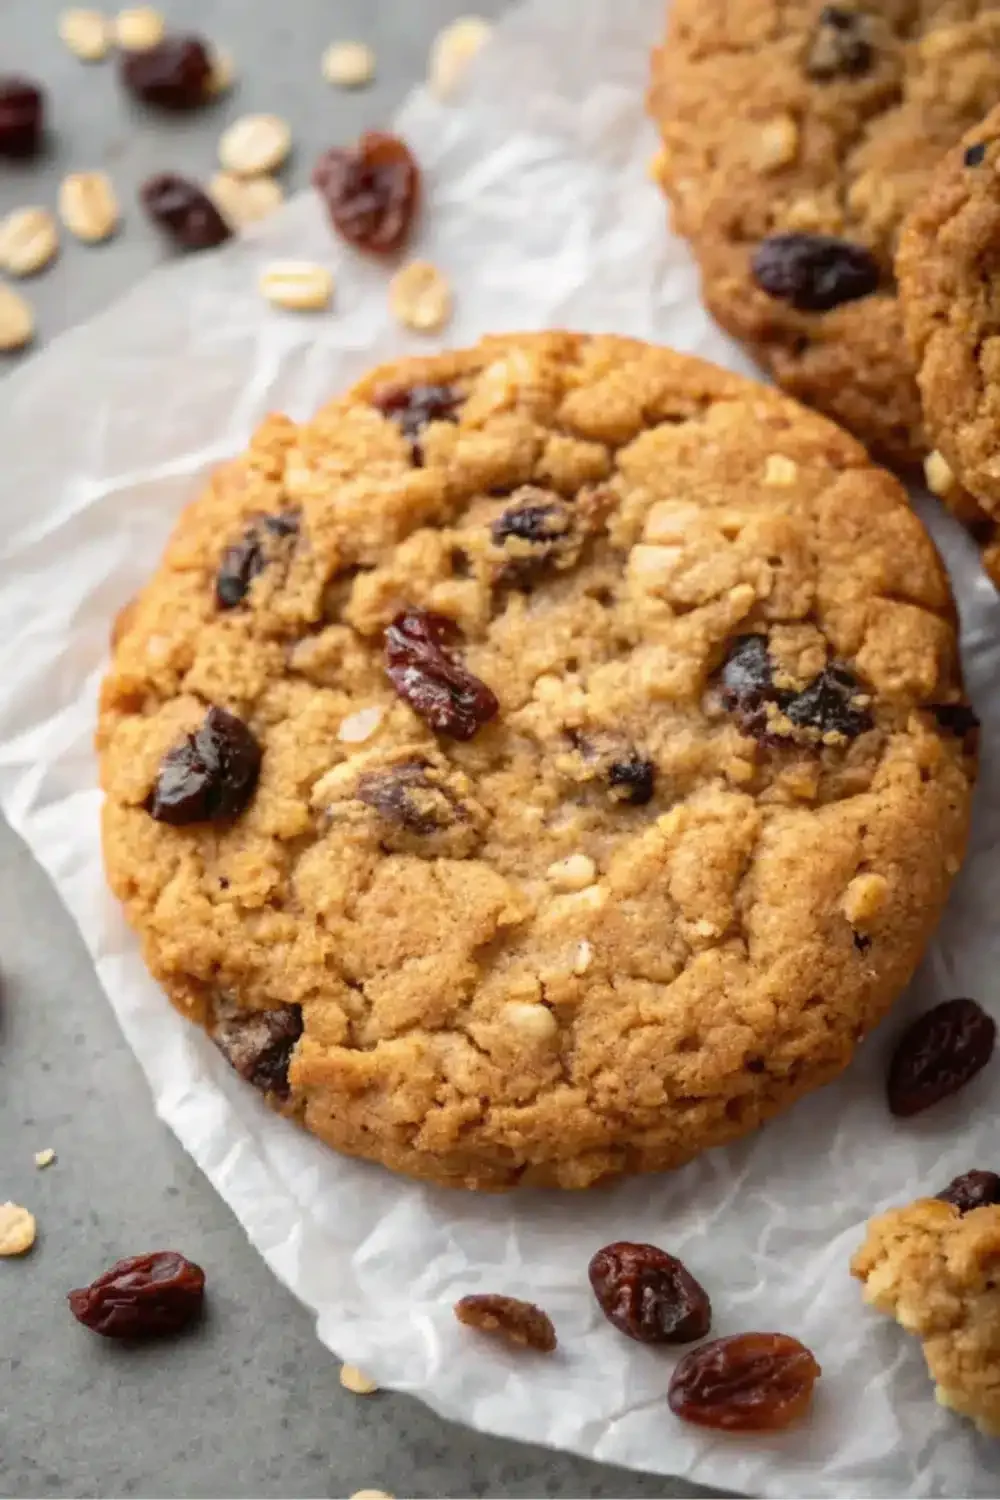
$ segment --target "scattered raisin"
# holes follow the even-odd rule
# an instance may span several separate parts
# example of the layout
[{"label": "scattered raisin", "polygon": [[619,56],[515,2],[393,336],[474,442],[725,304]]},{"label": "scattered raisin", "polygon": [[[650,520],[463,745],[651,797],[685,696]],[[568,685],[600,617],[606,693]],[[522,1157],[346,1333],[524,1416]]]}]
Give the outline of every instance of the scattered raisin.
[{"label": "scattered raisin", "polygon": [[0,80],[0,158],[25,159],[36,155],[42,142],[44,119],[44,97],[41,88],[26,77],[15,75],[1,75]]},{"label": "scattered raisin", "polygon": [[358,799],[375,810],[385,820],[397,823],[410,832],[422,836],[428,836],[447,826],[462,814],[445,790],[430,778],[426,764],[407,762],[385,770],[368,772],[360,778],[357,790]]},{"label": "scattered raisin", "polygon": [[491,526],[491,535],[495,545],[502,546],[508,538],[514,538],[530,543],[544,544],[565,535],[571,529],[571,519],[568,508],[558,500],[511,506],[494,520]]},{"label": "scattered raisin", "polygon": [[352,148],[331,148],[321,156],[314,167],[312,181],[325,203],[335,230],[357,248],[380,253],[392,252],[399,248],[407,236],[417,205],[420,178],[419,169],[408,147],[396,136],[379,132],[366,132]]},{"label": "scattered raisin", "polygon": [[491,523],[491,537],[494,545],[505,553],[505,561],[493,581],[498,585],[530,590],[546,566],[555,563],[570,563],[579,550],[579,538],[574,537],[573,517],[568,506],[551,492],[532,486],[524,486],[514,494],[514,502]]},{"label": "scattered raisin", "polygon": [[894,1115],[904,1117],[915,1115],[964,1087],[988,1062],[994,1049],[996,1030],[994,1020],[972,999],[958,998],[940,1003],[917,1018],[899,1040],[890,1065],[887,1084],[889,1108]]},{"label": "scattered raisin", "polygon": [[928,711],[933,715],[942,730],[962,739],[978,730],[981,722],[970,704],[960,703],[941,703],[929,705]]},{"label": "scattered raisin", "polygon": [[735,714],[745,733],[754,734],[762,732],[766,725],[766,703],[776,697],[773,681],[773,670],[765,636],[745,635],[734,639],[729,648],[721,670],[721,695],[724,708]]},{"label": "scattered raisin", "polygon": [[776,730],[768,716],[767,707],[771,703],[797,730],[816,730],[822,735],[834,732],[853,739],[873,726],[872,714],[855,702],[862,686],[849,669],[838,663],[829,663],[806,688],[798,693],[775,687],[773,679],[773,667],[765,638],[756,634],[736,637],[730,647],[720,673],[722,705],[737,717],[743,732],[770,743],[780,743],[784,737]]},{"label": "scattered raisin", "polygon": [[231,238],[232,231],[211,200],[196,183],[172,173],[162,173],[149,178],[141,187],[141,200],[150,218],[167,233],[179,248],[192,251],[212,248]]},{"label": "scattered raisin", "polygon": [[294,535],[298,529],[298,516],[292,512],[265,516],[247,526],[240,542],[228,546],[223,553],[215,584],[216,600],[220,609],[232,609],[244,599],[252,581],[266,566],[269,560],[268,547],[269,537],[278,540]]},{"label": "scattered raisin", "polygon": [[288,1004],[265,1010],[240,1010],[229,1002],[221,1001],[216,1004],[212,1038],[239,1075],[261,1091],[286,1098],[289,1092],[288,1069],[293,1050],[303,1031],[301,1006]]},{"label": "scattered raisin", "polygon": [[441,421],[457,422],[457,414],[462,398],[452,386],[437,384],[419,383],[413,386],[386,386],[378,388],[372,398],[373,405],[385,416],[395,422],[410,443],[413,460],[419,467],[423,462],[423,452],[418,437],[430,422]]},{"label": "scattered raisin", "polygon": [[935,1195],[938,1199],[953,1204],[963,1214],[981,1206],[1000,1203],[1000,1175],[990,1171],[973,1169],[957,1177],[941,1192]]},{"label": "scattered raisin", "polygon": [[511,1297],[494,1294],[473,1294],[461,1298],[454,1306],[455,1315],[461,1323],[504,1339],[508,1343],[544,1352],[551,1352],[558,1346],[554,1327],[548,1315],[534,1304]]},{"label": "scattered raisin", "polygon": [[815,1382],[822,1372],[811,1352],[794,1337],[777,1333],[746,1333],[715,1340],[688,1352],[676,1366],[669,1385],[668,1400],[671,1410],[679,1417],[702,1426],[733,1431],[776,1430],[784,1428],[804,1414],[810,1403]]},{"label": "scattered raisin", "polygon": [[613,761],[608,770],[608,782],[615,800],[637,806],[647,804],[654,794],[655,768],[651,761],[632,751],[627,758]]},{"label": "scattered raisin", "polygon": [[878,262],[867,248],[832,236],[790,232],[773,235],[762,241],[753,254],[751,268],[756,285],[771,297],[789,303],[799,311],[824,312],[848,302],[866,297],[877,289],[880,277]]},{"label": "scattered raisin", "polygon": [[589,1278],[597,1300],[605,1316],[619,1331],[640,1342],[651,1344],[682,1344],[702,1338],[709,1332],[711,1321],[711,1304],[705,1291],[679,1260],[653,1245],[627,1242],[615,1242],[596,1252],[589,1264]]},{"label": "scattered raisin", "polygon": [[87,1287],[73,1290],[68,1295],[69,1307],[79,1322],[105,1337],[126,1340],[144,1340],[176,1333],[196,1320],[203,1307],[205,1276],[201,1268],[176,1251],[159,1251],[119,1260]]},{"label": "scattered raisin", "polygon": [[835,732],[852,739],[872,728],[873,720],[867,709],[855,706],[853,702],[860,690],[860,684],[848,669],[834,662],[826,666],[810,685],[783,705],[783,713],[798,728],[815,728],[822,734]]},{"label": "scattered raisin", "polygon": [[459,634],[454,622],[441,615],[419,608],[408,608],[399,613],[385,632],[386,670],[395,690],[433,730],[461,740],[469,739],[498,712],[499,702],[489,687],[469,672],[456,655],[453,645]]},{"label": "scattered raisin", "polygon": [[256,787],[261,763],[261,748],[247,725],[226,710],[213,706],[208,711],[202,725],[164,756],[146,808],[154,819],[176,826],[235,817],[246,807]]},{"label": "scattered raisin", "polygon": [[120,74],[125,87],[139,100],[166,110],[179,111],[191,110],[207,102],[211,97],[212,61],[206,45],[195,35],[166,36],[152,47],[141,50],[122,50],[120,54]]},{"label": "scattered raisin", "polygon": [[832,5],[827,5],[821,10],[816,27],[809,42],[806,59],[806,72],[812,78],[824,81],[837,77],[856,77],[869,72],[875,55],[869,39],[870,19],[863,13]]},{"label": "scattered raisin", "polygon": [[981,165],[985,157],[987,148],[986,143],[975,143],[966,148],[963,159],[966,166],[973,167]]}]

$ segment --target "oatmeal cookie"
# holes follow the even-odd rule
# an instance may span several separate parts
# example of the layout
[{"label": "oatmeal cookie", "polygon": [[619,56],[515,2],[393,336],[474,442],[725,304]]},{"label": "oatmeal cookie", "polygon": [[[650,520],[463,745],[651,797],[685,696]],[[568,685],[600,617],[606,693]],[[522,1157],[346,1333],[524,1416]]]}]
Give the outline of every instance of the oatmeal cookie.
[{"label": "oatmeal cookie", "polygon": [[1000,92],[1000,9],[989,0],[859,0],[829,6],[817,0],[672,0],[666,42],[654,54],[649,104],[664,143],[655,171],[672,202],[675,227],[689,240],[700,263],[705,299],[722,326],[747,343],[783,388],[841,422],[884,460],[910,467],[928,451],[913,368],[903,335],[892,263],[900,224],[942,156],[993,106]]},{"label": "oatmeal cookie", "polygon": [[1000,175],[1000,107],[967,134],[961,143],[943,159],[903,227],[897,262],[903,318],[915,359],[928,430],[955,481],[967,487],[993,519],[1000,518]]},{"label": "oatmeal cookie", "polygon": [[864,1283],[863,1299],[920,1338],[938,1403],[972,1419],[983,1433],[1000,1437],[1000,1208],[994,1203],[964,1213],[953,1203],[924,1198],[871,1220],[865,1243],[852,1259],[851,1272]]},{"label": "oatmeal cookie", "polygon": [[628,340],[554,333],[489,339],[475,349],[385,366],[302,426],[274,416],[183,514],[156,574],[124,618],[99,708],[107,870],[156,976],[181,1012],[204,1025],[241,1075],[333,1146],[441,1182],[496,1189],[523,1182],[579,1187],[617,1173],[665,1168],[742,1134],[839,1071],[912,974],[964,852],[976,723],[961,692],[952,601],[939,559],[898,484],[841,431],[777,393],[681,355]]}]

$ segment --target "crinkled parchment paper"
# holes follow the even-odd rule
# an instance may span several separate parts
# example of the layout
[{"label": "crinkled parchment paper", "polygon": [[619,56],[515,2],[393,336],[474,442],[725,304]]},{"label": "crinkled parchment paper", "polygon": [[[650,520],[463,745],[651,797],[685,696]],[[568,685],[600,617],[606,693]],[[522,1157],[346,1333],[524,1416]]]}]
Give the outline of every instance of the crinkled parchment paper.
[{"label": "crinkled parchment paper", "polygon": [[[430,1189],[336,1156],[270,1113],[199,1033],[180,1020],[151,981],[101,877],[92,729],[110,619],[153,567],[173,520],[214,462],[240,448],[269,408],[305,415],[375,360],[427,345],[390,324],[384,270],[336,245],[310,194],[235,244],[158,272],[103,316],[63,338],[0,385],[0,800],[76,918],[124,1031],[148,1076],[158,1110],[234,1210],[271,1269],[316,1313],[319,1337],[340,1356],[471,1426],[641,1468],[769,1495],[996,1495],[1000,1490],[1000,1448],[933,1404],[918,1344],[864,1308],[846,1267],[869,1213],[941,1185],[970,1165],[997,1167],[990,1075],[918,1121],[892,1122],[882,1100],[886,1052],[905,1015],[951,994],[972,994],[997,1011],[1000,810],[995,759],[1000,609],[967,540],[941,517],[933,518],[962,602],[967,672],[987,729],[973,852],[932,952],[910,994],[842,1080],[740,1145],[710,1154],[675,1174],[575,1196],[526,1192],[499,1198]],[[648,48],[661,26],[662,0],[537,0],[508,19],[462,103],[446,108],[417,95],[398,122],[426,169],[429,199],[418,248],[453,277],[458,311],[447,338],[462,343],[490,330],[562,326],[645,335],[740,367],[741,358],[703,313],[687,252],[667,235],[665,205],[644,174],[653,143],[641,111]],[[718,1438],[678,1424],[664,1405],[672,1358],[624,1340],[599,1316],[586,1283],[586,1261],[598,1245],[619,1237],[654,1240],[679,1253],[712,1291],[717,1333],[769,1327],[794,1332],[815,1350],[825,1370],[811,1420],[780,1438]],[[560,1352],[548,1361],[488,1350],[456,1324],[450,1307],[459,1293],[508,1289],[540,1302],[559,1326]],[[328,316],[297,317],[268,309],[255,290],[259,267],[275,254],[319,259],[337,272],[337,308]]]}]

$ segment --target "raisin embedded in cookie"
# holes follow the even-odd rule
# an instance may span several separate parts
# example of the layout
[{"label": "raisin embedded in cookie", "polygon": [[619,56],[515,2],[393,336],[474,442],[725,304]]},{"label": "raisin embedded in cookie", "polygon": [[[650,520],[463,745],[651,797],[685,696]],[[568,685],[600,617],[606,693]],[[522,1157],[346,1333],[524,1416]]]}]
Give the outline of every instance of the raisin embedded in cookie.
[{"label": "raisin embedded in cookie", "polygon": [[866,1241],[852,1259],[851,1272],[864,1283],[864,1300],[894,1318],[905,1330],[920,1337],[938,1403],[972,1419],[983,1433],[1000,1437],[1000,1207],[993,1203],[964,1212],[955,1203],[923,1198],[907,1206],[894,1209],[869,1222]]},{"label": "raisin embedded in cookie", "polygon": [[204,1026],[242,1080],[335,1147],[435,1181],[494,1189],[524,1182],[578,1187],[618,1173],[663,1169],[742,1134],[840,1071],[913,972],[963,854],[975,757],[975,719],[961,691],[952,601],[937,555],[897,483],[842,432],[778,394],[686,357],[620,338],[546,334],[488,340],[474,349],[384,367],[302,426],[274,416],[182,516],[160,566],[121,625],[100,711],[106,866],[155,975],[181,1011]]},{"label": "raisin embedded in cookie", "polygon": [[903,317],[914,355],[928,430],[942,457],[935,462],[943,481],[948,475],[953,486],[964,485],[978,501],[994,526],[1000,517],[1000,175],[1000,107],[974,128],[943,160],[904,225],[897,262]]},{"label": "raisin embedded in cookie", "polygon": [[835,5],[803,0],[676,0],[669,9],[667,40],[654,54],[649,104],[664,145],[655,170],[672,203],[675,227],[691,242],[701,268],[705,300],[722,325],[747,343],[784,389],[838,420],[889,462],[912,466],[928,451],[913,368],[904,340],[892,263],[901,220],[925,187],[938,161],[1000,97],[1000,9],[987,1],[848,0]]}]

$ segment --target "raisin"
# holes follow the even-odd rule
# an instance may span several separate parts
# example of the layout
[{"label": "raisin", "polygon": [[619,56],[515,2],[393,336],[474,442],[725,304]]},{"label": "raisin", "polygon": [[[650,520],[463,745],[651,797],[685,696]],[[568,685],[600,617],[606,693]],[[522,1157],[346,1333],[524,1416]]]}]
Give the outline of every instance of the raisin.
[{"label": "raisin", "polygon": [[261,748],[244,721],[214,705],[208,711],[202,726],[164,756],[146,808],[154,819],[176,826],[235,817],[246,807],[256,787],[261,763]]},{"label": "raisin", "polygon": [[647,804],[654,794],[655,768],[652,762],[633,751],[626,758],[613,761],[608,770],[608,782],[615,800],[637,806]]},{"label": "raisin", "polygon": [[179,248],[192,251],[212,248],[231,238],[232,231],[214,204],[196,183],[172,173],[162,173],[149,178],[141,188],[141,200],[150,218],[165,231]]},{"label": "raisin", "polygon": [[973,999],[958,998],[940,1003],[917,1018],[899,1040],[891,1062],[887,1082],[888,1106],[895,1116],[908,1117],[919,1113],[964,1087],[989,1061],[995,1045],[996,1029],[994,1021]]},{"label": "raisin", "polygon": [[1000,1175],[990,1171],[973,1169],[953,1179],[946,1189],[935,1195],[938,1199],[952,1204],[957,1207],[962,1214],[982,1206],[1000,1203]]},{"label": "raisin", "polygon": [[397,823],[408,831],[421,836],[429,836],[451,823],[459,811],[443,789],[430,779],[426,765],[418,762],[408,762],[387,770],[367,773],[360,778],[357,790],[359,800],[371,807],[385,820]]},{"label": "raisin", "polygon": [[280,540],[293,535],[298,531],[298,516],[294,513],[288,512],[263,517],[246,528],[240,542],[228,546],[224,551],[216,577],[215,592],[219,609],[231,609],[244,599],[252,581],[266,566],[269,560],[267,543],[269,537]]},{"label": "raisin", "polygon": [[776,1430],[784,1428],[804,1414],[810,1403],[814,1385],[822,1370],[810,1351],[794,1337],[782,1334],[750,1332],[715,1340],[685,1354],[674,1370],[668,1390],[668,1404],[675,1415],[702,1426],[733,1431]]},{"label": "raisin", "polygon": [[376,389],[371,402],[384,416],[394,421],[411,444],[411,453],[416,466],[423,464],[423,451],[418,437],[430,422],[441,421],[455,422],[462,397],[452,386],[420,383],[411,387],[401,386],[386,386]]},{"label": "raisin", "polygon": [[745,635],[736,638],[730,646],[721,671],[721,696],[724,707],[735,715],[746,733],[761,733],[766,725],[765,704],[776,697],[773,681],[773,670],[766,639],[759,635]]},{"label": "raisin", "polygon": [[823,312],[872,294],[877,288],[880,277],[878,262],[867,248],[832,236],[791,232],[774,235],[762,241],[753,254],[751,265],[753,278],[759,288],[773,298],[787,302],[800,311]]},{"label": "raisin", "polygon": [[508,1343],[542,1352],[551,1352],[557,1347],[557,1337],[551,1320],[545,1312],[534,1304],[511,1297],[494,1294],[473,1294],[461,1298],[454,1306],[455,1315],[461,1323],[504,1339]]},{"label": "raisin", "polygon": [[869,18],[862,13],[827,4],[820,12],[818,22],[809,42],[806,59],[806,72],[812,78],[825,81],[837,77],[856,77],[869,72],[874,58],[874,52],[868,36],[870,25]]},{"label": "raisin", "polygon": [[144,1340],[175,1334],[195,1321],[202,1311],[205,1281],[204,1270],[175,1251],[159,1251],[120,1260],[86,1287],[73,1290],[68,1295],[69,1307],[79,1322],[105,1337],[126,1340]]},{"label": "raisin", "polygon": [[123,50],[120,54],[120,73],[123,84],[137,99],[166,110],[179,111],[191,110],[207,102],[211,97],[210,82],[213,70],[210,54],[204,42],[195,35],[167,36],[152,47],[141,50]]},{"label": "raisin", "polygon": [[265,1010],[240,1010],[229,1002],[217,1002],[211,1037],[239,1075],[261,1091],[286,1098],[289,1092],[288,1069],[293,1050],[303,1031],[301,1007],[292,1003]]},{"label": "raisin", "polygon": [[711,1304],[705,1291],[679,1260],[653,1245],[627,1242],[615,1242],[596,1252],[589,1264],[589,1278],[597,1300],[605,1316],[620,1332],[637,1341],[650,1344],[680,1344],[700,1339],[708,1333],[711,1323]]},{"label": "raisin", "polygon": [[417,206],[420,178],[419,169],[408,147],[397,136],[379,132],[366,132],[352,148],[331,148],[318,159],[311,180],[325,203],[334,228],[345,239],[359,249],[382,253],[392,252],[399,248],[407,236]]},{"label": "raisin", "polygon": [[980,726],[980,720],[970,705],[963,703],[940,703],[930,705],[928,710],[934,717],[942,730],[962,739],[978,730]]},{"label": "raisin", "polygon": [[531,486],[525,486],[514,495],[514,502],[491,523],[491,537],[494,545],[504,551],[506,560],[493,580],[497,584],[529,591],[546,565],[563,559],[567,563],[578,548],[574,546],[572,517],[567,506],[548,491]]},{"label": "raisin", "polygon": [[460,740],[468,740],[498,712],[499,704],[491,689],[469,672],[457,657],[452,644],[458,635],[457,627],[448,618],[421,608],[408,608],[399,613],[385,632],[386,671],[395,690],[432,729]]},{"label": "raisin", "polygon": [[15,75],[2,75],[0,79],[0,158],[25,159],[35,155],[42,144],[44,120],[44,96],[40,87],[26,77]]},{"label": "raisin", "polygon": [[509,508],[493,521],[491,528],[492,540],[500,547],[510,537],[532,543],[544,544],[563,536],[570,530],[571,520],[567,507],[558,501],[546,501],[541,503],[531,503]]},{"label": "raisin", "polygon": [[852,739],[872,728],[873,720],[867,709],[855,706],[853,702],[860,690],[860,684],[847,668],[835,663],[827,666],[808,687],[783,704],[785,716],[798,728],[815,728],[822,734],[835,732]]},{"label": "raisin", "polygon": [[963,159],[966,166],[973,167],[980,166],[985,158],[987,148],[986,143],[975,143],[966,148]]}]

